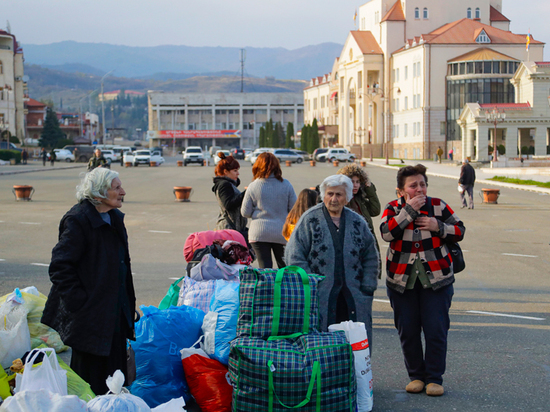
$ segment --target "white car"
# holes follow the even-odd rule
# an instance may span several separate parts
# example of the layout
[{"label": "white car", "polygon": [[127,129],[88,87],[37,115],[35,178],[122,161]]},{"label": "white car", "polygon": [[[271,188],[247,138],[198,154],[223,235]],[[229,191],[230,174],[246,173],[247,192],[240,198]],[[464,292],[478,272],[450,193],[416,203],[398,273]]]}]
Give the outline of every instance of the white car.
[{"label": "white car", "polygon": [[[73,162],[75,161],[75,157],[73,153],[66,149],[54,149],[54,151],[56,155],[56,160],[58,161]],[[49,153],[48,156],[49,158]]]},{"label": "white car", "polygon": [[342,148],[330,148],[327,152],[320,155],[318,155],[318,161],[322,162],[327,160],[332,162],[336,160],[341,161],[355,162],[355,156],[346,149]]},{"label": "white car", "polygon": [[251,165],[255,165],[254,164],[258,156],[262,153],[267,152],[271,150],[270,148],[258,148],[260,149],[256,149],[249,158]]},{"label": "white car", "polygon": [[100,149],[101,151],[102,156],[110,163],[115,162],[120,160],[120,158],[113,150],[109,149]]},{"label": "white car", "polygon": [[197,163],[201,165],[202,166],[204,166],[204,157],[203,152],[201,147],[197,146],[188,146],[183,154],[183,162],[185,167],[189,163]]},{"label": "white car", "polygon": [[221,159],[218,155],[219,152],[221,152],[227,157],[231,155],[231,152],[228,150],[218,150],[214,155],[214,161],[215,165],[217,165]]},{"label": "white car", "polygon": [[[160,155],[160,151],[141,150],[137,150],[133,153],[133,157],[132,161],[134,166],[136,167],[140,164],[146,164],[150,166],[151,162],[155,162],[159,165],[163,164],[166,160]],[[125,154],[125,162],[126,162],[129,157]]]}]

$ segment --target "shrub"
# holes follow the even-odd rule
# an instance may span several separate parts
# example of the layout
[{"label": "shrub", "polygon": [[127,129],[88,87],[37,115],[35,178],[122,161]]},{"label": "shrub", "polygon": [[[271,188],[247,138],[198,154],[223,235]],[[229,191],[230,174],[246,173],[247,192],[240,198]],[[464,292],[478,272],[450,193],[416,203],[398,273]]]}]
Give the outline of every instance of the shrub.
[{"label": "shrub", "polygon": [[498,153],[504,155],[506,152],[505,146],[501,144],[497,146]]},{"label": "shrub", "polygon": [[16,159],[16,163],[20,163],[21,161],[21,152],[13,150],[0,150],[0,160],[3,160],[8,161],[11,159]]}]

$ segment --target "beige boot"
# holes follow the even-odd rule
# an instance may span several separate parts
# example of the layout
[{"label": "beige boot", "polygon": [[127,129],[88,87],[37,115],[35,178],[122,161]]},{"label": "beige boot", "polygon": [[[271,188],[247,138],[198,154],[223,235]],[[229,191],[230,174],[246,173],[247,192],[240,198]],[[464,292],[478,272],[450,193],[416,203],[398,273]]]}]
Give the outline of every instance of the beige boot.
[{"label": "beige boot", "polygon": [[441,396],[444,394],[444,390],[443,386],[435,383],[429,383],[426,387],[426,394],[429,396]]},{"label": "beige boot", "polygon": [[413,380],[405,388],[408,393],[419,393],[423,391],[425,384],[423,381],[419,380]]}]

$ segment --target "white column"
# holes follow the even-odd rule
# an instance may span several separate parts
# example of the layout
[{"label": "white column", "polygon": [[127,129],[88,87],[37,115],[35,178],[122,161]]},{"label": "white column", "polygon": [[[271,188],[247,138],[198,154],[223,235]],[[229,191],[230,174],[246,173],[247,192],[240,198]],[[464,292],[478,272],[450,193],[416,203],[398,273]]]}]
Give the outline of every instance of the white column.
[{"label": "white column", "polygon": [[186,104],[184,105],[185,115],[185,130],[189,130],[189,114],[188,105]]},{"label": "white column", "polygon": [[508,126],[506,130],[506,138],[505,145],[506,151],[505,155],[508,159],[517,157],[518,135],[518,126]]},{"label": "white column", "polygon": [[476,150],[477,156],[477,160],[482,161],[489,161],[488,148],[489,141],[488,136],[489,126],[484,126],[478,125],[477,130]]},{"label": "white column", "polygon": [[546,154],[546,144],[547,130],[547,126],[539,125],[536,129],[534,141],[535,147],[535,155],[538,156],[545,156]]},{"label": "white column", "polygon": [[157,105],[156,109],[157,111],[157,130],[160,131],[161,129],[160,114],[161,116],[160,105]]}]

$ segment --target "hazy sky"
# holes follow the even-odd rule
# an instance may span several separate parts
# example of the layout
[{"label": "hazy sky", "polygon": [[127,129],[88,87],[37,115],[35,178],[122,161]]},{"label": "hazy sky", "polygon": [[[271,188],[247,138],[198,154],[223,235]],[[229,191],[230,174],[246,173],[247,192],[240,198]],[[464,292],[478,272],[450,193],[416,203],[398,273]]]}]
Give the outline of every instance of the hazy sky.
[{"label": "hazy sky", "polygon": [[[0,28],[5,28],[8,19],[13,32],[22,44],[45,44],[67,40],[135,46],[152,46],[166,44],[197,46],[266,47],[281,47],[289,49],[326,42],[344,43],[349,30],[354,30],[353,17],[355,9],[366,1],[334,0],[222,0],[37,0],[1,0],[1,13],[4,21],[0,21]],[[547,22],[550,11],[550,0],[503,0],[503,12],[512,21],[511,30],[517,33],[525,33],[530,29],[534,38],[547,43],[550,49],[550,26]]]}]

